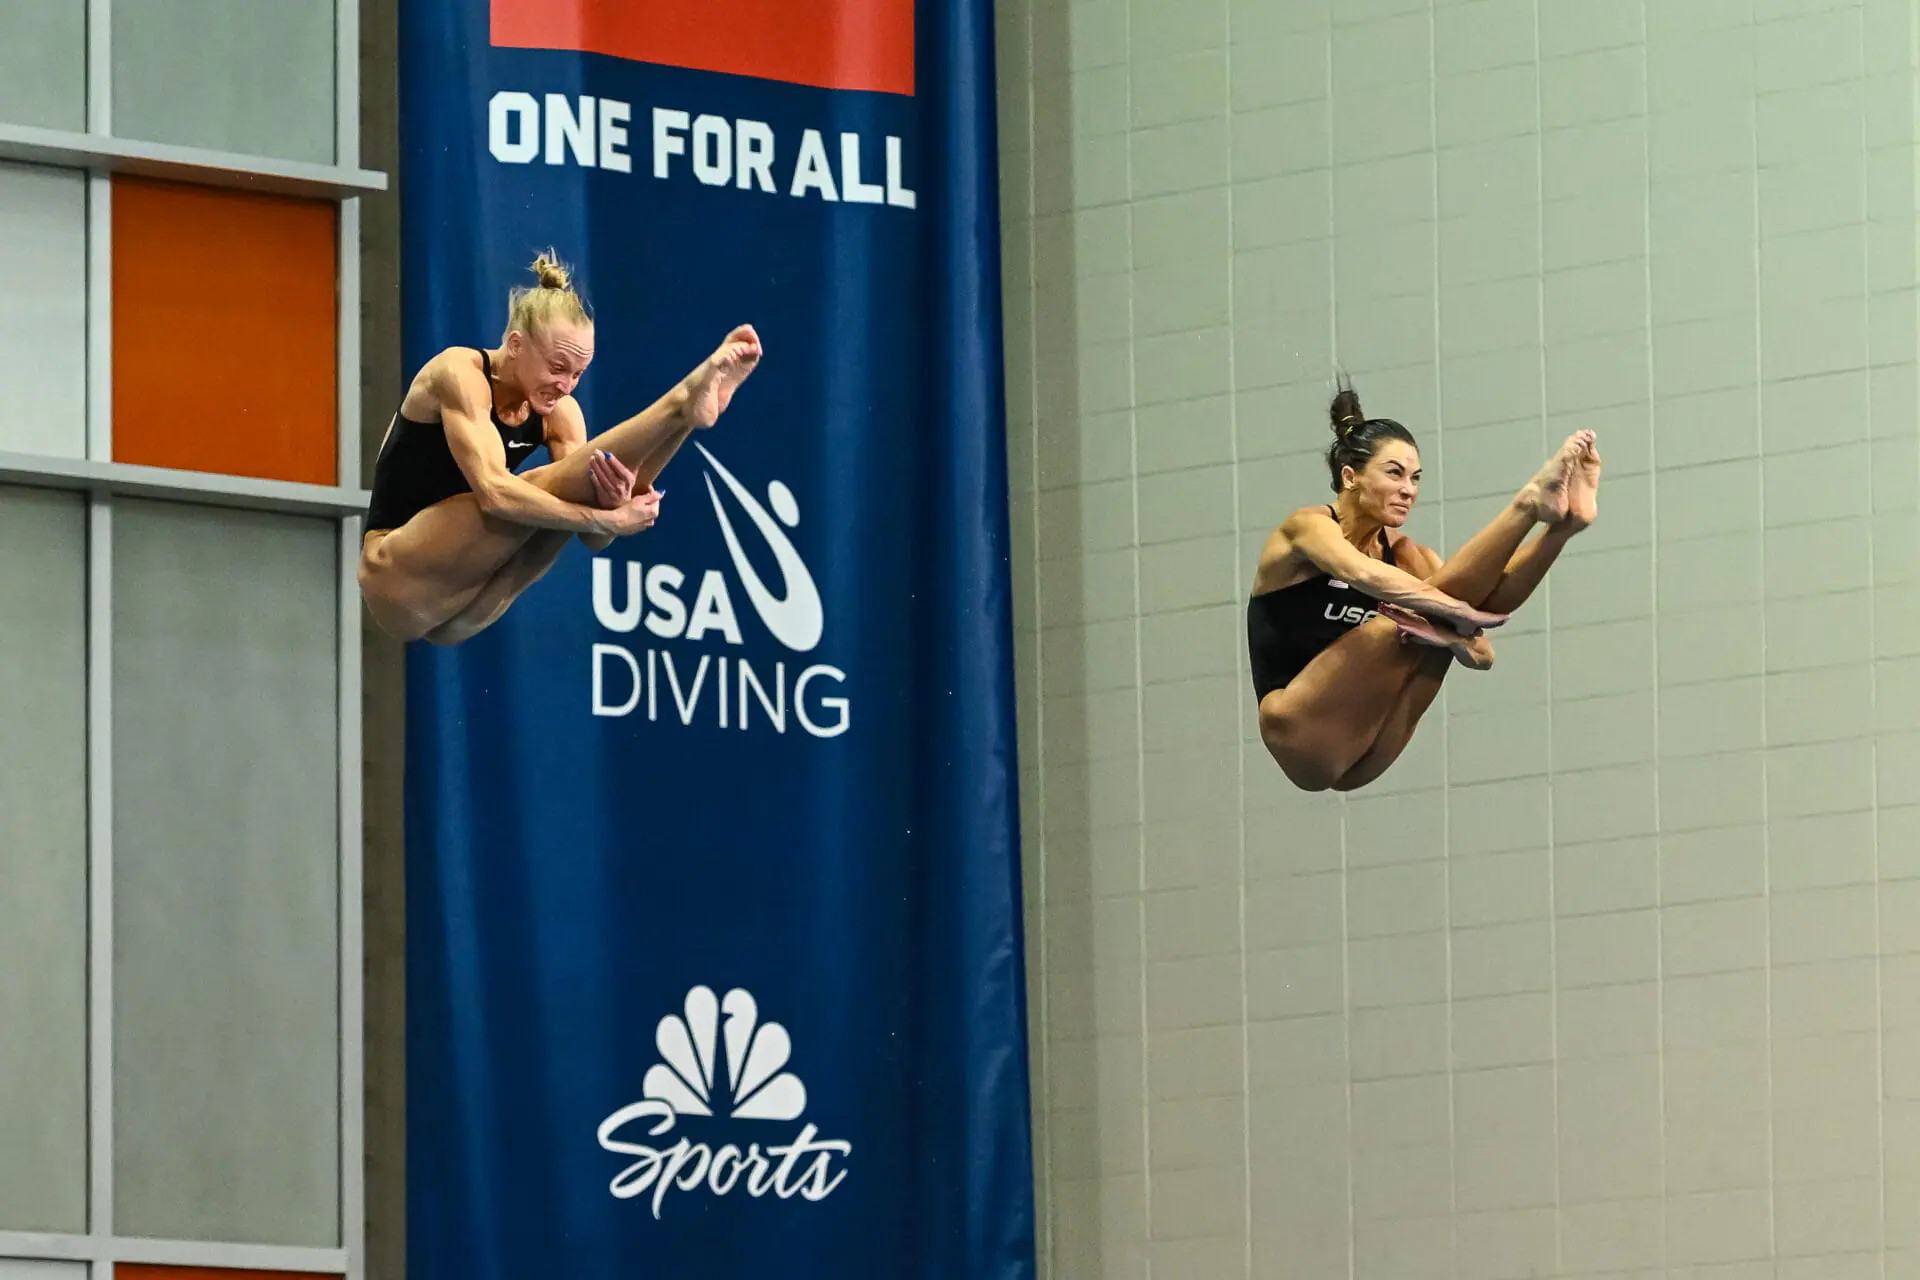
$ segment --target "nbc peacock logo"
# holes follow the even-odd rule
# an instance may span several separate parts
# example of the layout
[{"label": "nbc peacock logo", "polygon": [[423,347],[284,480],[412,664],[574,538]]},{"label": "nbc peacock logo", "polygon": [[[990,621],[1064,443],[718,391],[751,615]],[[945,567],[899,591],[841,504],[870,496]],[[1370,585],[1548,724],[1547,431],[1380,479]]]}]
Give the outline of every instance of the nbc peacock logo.
[{"label": "nbc peacock logo", "polygon": [[[694,1140],[695,1128],[734,1122],[776,1123],[800,1120],[808,1102],[805,1086],[789,1066],[793,1041],[783,1024],[760,1020],[758,1002],[747,990],[735,987],[722,998],[703,984],[688,991],[682,1012],[660,1018],[654,1040],[660,1059],[642,1078],[642,1099],[614,1111],[598,1127],[601,1148],[636,1159],[613,1177],[609,1189],[614,1198],[631,1199],[652,1191],[652,1215],[658,1220],[668,1191],[705,1191],[723,1197],[742,1187],[752,1197],[824,1199],[845,1179],[847,1171],[834,1163],[851,1155],[851,1142],[819,1139],[817,1126],[807,1123],[787,1142],[712,1143]],[[635,1140],[632,1130],[644,1126],[645,1139],[665,1139],[686,1118],[692,1122],[669,1146]]]},{"label": "nbc peacock logo", "polygon": [[[716,1083],[721,1086],[720,1103],[733,1118],[792,1121],[804,1113],[806,1088],[794,1074],[780,1071],[791,1058],[791,1040],[785,1028],[777,1022],[761,1022],[753,995],[736,987],[719,1003],[710,988],[701,986],[688,993],[684,1015],[669,1015],[660,1021],[655,1040],[663,1061],[648,1071],[642,1084],[646,1097],[667,1102],[679,1115],[714,1115]],[[725,1080],[716,1079],[716,1031],[725,1039]],[[726,1015],[724,1028],[718,1027],[720,1013]]]}]

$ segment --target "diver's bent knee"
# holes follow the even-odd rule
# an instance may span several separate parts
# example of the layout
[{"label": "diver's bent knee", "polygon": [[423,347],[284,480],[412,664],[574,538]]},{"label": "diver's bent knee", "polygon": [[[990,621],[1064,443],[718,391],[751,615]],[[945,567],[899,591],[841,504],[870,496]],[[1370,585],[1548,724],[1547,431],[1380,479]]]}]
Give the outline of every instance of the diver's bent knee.
[{"label": "diver's bent knee", "polygon": [[403,643],[422,639],[446,621],[445,617],[423,610],[409,600],[408,580],[395,570],[385,549],[384,540],[362,551],[356,571],[356,580],[364,603],[377,628],[390,637]]},{"label": "diver's bent knee", "polygon": [[1342,773],[1303,740],[1298,718],[1284,711],[1270,712],[1262,710],[1261,719],[1262,739],[1272,757],[1292,784],[1304,791],[1313,792],[1324,791],[1333,787]]},{"label": "diver's bent knee", "polygon": [[378,629],[390,638],[405,643],[430,638],[437,630],[429,619],[422,619],[404,611],[389,611],[372,607],[370,602],[369,613]]},{"label": "diver's bent knee", "polygon": [[361,583],[361,596],[368,613],[379,630],[391,638],[405,643],[424,638],[444,620],[425,615],[393,599],[381,589],[377,578],[369,582],[364,576]]},{"label": "diver's bent knee", "polygon": [[1310,760],[1284,760],[1279,762],[1283,772],[1298,789],[1308,792],[1319,792],[1335,789],[1340,776],[1334,769],[1318,761]]}]

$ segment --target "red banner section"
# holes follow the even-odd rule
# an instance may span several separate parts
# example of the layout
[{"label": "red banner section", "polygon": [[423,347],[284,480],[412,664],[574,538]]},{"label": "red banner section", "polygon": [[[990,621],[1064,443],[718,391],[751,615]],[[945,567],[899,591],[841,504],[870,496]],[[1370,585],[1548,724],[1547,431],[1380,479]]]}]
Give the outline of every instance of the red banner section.
[{"label": "red banner section", "polygon": [[590,52],[637,61],[824,87],[912,95],[914,91],[914,0],[738,0],[720,7],[707,0],[491,0],[491,42],[493,46]]}]

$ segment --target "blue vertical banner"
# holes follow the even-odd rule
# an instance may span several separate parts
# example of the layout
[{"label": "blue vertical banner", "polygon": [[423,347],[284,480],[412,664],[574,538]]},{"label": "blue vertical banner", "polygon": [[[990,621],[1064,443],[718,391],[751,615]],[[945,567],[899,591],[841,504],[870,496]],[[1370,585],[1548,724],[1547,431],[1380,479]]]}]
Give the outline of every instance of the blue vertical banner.
[{"label": "blue vertical banner", "polygon": [[491,628],[457,648],[414,645],[408,665],[408,877],[409,1269],[414,1280],[701,1276],[705,1280],[1032,1277],[1034,1250],[1011,655],[990,0],[409,0],[401,9],[405,358],[410,371],[446,346],[499,344],[509,291],[549,245],[569,264],[596,317],[596,357],[577,392],[591,435],[646,407],[697,365],[740,322],[756,326],[765,355],[717,425],[692,437],[663,474],[660,523],[595,553],[578,543]]}]

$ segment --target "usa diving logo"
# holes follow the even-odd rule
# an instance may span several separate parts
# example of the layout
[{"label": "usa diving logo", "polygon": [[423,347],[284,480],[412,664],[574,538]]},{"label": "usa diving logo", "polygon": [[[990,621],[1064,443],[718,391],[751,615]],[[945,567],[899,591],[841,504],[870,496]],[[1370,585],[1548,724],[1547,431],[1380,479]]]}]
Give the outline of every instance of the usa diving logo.
[{"label": "usa diving logo", "polygon": [[744,1151],[733,1141],[716,1147],[683,1135],[666,1147],[636,1140],[665,1138],[685,1116],[708,1126],[722,1121],[772,1123],[799,1121],[808,1103],[804,1084],[787,1068],[793,1047],[787,1030],[777,1022],[762,1022],[754,996],[736,987],[721,1000],[704,984],[687,992],[683,1012],[661,1018],[654,1038],[661,1059],[642,1078],[642,1099],[610,1114],[598,1127],[598,1144],[608,1152],[636,1158],[613,1178],[608,1188],[616,1199],[631,1199],[652,1192],[652,1215],[659,1220],[668,1191],[701,1191],[722,1197],[743,1186],[749,1196],[822,1200],[843,1182],[847,1172],[833,1163],[851,1155],[850,1142],[820,1139],[815,1125],[807,1122],[791,1140],[765,1145],[751,1140]]},{"label": "usa diving logo", "polygon": [[[707,567],[694,577],[676,565],[596,555],[592,563],[592,607],[599,626],[620,637],[643,629],[659,643],[597,642],[592,647],[592,712],[598,718],[643,715],[648,722],[710,723],[721,729],[788,734],[790,722],[811,737],[832,738],[848,731],[850,711],[845,672],[829,663],[806,660],[821,643],[826,627],[818,582],[788,533],[801,524],[800,504],[789,486],[776,478],[767,483],[763,500],[705,447],[693,445],[709,468],[702,478],[731,572]],[[774,581],[761,577],[748,544],[765,548]],[[752,613],[745,627],[736,599],[743,596]]]}]

